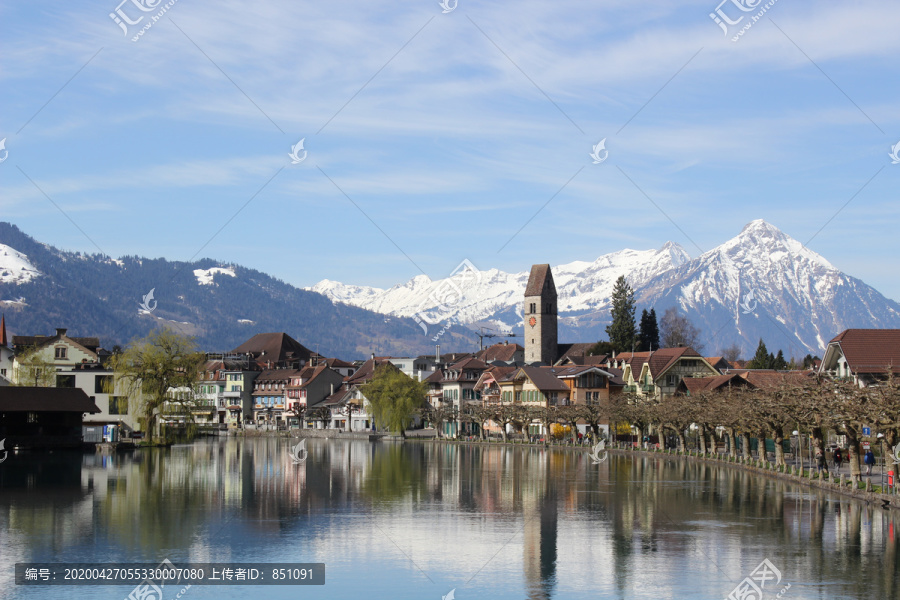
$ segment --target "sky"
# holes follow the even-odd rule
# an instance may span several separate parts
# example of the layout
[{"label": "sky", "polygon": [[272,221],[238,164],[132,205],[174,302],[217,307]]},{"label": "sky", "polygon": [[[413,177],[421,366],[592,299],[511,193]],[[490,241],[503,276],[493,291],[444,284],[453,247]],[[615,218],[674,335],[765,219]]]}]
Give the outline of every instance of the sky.
[{"label": "sky", "polygon": [[630,248],[642,250],[677,241],[694,257],[732,238],[750,221],[761,217],[890,298],[899,300],[900,167],[889,154],[900,141],[900,3],[778,0],[545,2],[406,1],[376,2],[107,0],[76,2],[3,2],[0,6],[0,139],[0,216],[40,241],[66,250],[189,260],[207,257],[260,270],[300,287],[326,279],[385,288],[423,273],[434,279],[446,277],[465,259],[479,268],[521,272],[534,263],[560,264]]}]

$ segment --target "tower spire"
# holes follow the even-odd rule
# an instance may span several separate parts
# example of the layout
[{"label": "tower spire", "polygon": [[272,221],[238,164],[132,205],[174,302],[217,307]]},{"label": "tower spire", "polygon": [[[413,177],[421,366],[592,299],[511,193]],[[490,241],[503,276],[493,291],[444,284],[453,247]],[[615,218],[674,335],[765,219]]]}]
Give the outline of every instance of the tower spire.
[{"label": "tower spire", "polygon": [[4,347],[8,347],[8,343],[5,322],[5,315],[0,315],[0,346]]}]

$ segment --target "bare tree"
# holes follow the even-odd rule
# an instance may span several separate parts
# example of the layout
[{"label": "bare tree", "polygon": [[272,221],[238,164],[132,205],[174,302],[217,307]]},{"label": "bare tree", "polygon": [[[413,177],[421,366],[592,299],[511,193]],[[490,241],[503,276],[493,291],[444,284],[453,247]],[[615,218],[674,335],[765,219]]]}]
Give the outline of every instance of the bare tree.
[{"label": "bare tree", "polygon": [[733,365],[736,361],[740,359],[741,351],[741,347],[734,343],[729,346],[720,350],[722,357],[729,363]]},{"label": "bare tree", "polygon": [[661,342],[664,347],[675,347],[682,346],[691,347],[700,354],[705,346],[700,343],[700,337],[701,331],[685,316],[679,313],[677,307],[671,307],[665,311],[660,323]]}]

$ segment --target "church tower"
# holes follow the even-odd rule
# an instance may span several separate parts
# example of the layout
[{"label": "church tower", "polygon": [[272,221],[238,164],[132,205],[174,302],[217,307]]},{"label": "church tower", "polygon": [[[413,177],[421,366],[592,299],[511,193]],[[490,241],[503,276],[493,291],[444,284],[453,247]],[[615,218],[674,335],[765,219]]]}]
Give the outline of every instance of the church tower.
[{"label": "church tower", "polygon": [[558,350],[557,307],[557,293],[549,264],[533,265],[525,292],[524,318],[525,324],[525,362],[529,364],[537,362],[546,365],[552,365],[556,359]]}]

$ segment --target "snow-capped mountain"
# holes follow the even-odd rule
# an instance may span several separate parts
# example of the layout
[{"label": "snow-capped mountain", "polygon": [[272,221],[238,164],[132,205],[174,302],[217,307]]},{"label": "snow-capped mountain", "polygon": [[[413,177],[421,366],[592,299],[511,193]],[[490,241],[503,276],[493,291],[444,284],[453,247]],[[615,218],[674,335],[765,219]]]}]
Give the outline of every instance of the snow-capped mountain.
[{"label": "snow-capped mountain", "polygon": [[676,269],[657,277],[636,293],[637,303],[664,309],[677,304],[704,332],[709,352],[716,352],[732,343],[740,344],[746,353],[753,351],[761,337],[770,348],[782,348],[787,356],[798,356],[807,352],[819,353],[833,336],[847,328],[900,328],[900,306],[861,281],[841,272],[824,258],[762,219],[747,224],[739,235]]},{"label": "snow-capped mountain", "polygon": [[[606,339],[605,326],[609,323],[610,299],[615,279],[624,274],[635,292],[638,309],[654,307],[660,319],[669,306],[678,306],[701,330],[706,353],[715,354],[736,343],[748,357],[762,337],[771,349],[782,348],[787,356],[801,357],[808,352],[820,353],[829,339],[844,329],[852,327],[900,328],[900,306],[864,283],[837,270],[827,260],[761,219],[747,224],[738,236],[692,260],[678,244],[669,242],[658,250],[624,250],[587,262],[576,262],[552,267],[559,298],[560,339],[567,342]],[[529,272],[509,273],[489,268],[464,281],[452,277],[434,282],[423,275],[389,289],[354,286],[325,280],[310,288],[334,300],[389,315],[451,318],[467,324],[490,324],[501,331],[522,330],[521,303]],[[446,293],[455,288],[458,294]]]},{"label": "snow-capped mountain", "polygon": [[[411,317],[423,313],[440,322],[451,317],[463,323],[491,322],[505,331],[521,324],[521,303],[529,272],[508,273],[495,269],[481,270],[465,279],[455,276],[433,282],[424,274],[386,290],[372,287],[356,286],[325,280],[308,289],[322,294],[333,300],[389,315]],[[687,262],[691,258],[680,245],[669,242],[659,250],[637,251],[628,249],[602,256],[593,262],[577,261],[552,268],[558,294],[559,313],[609,312],[609,301],[616,279],[624,274],[634,287],[642,286],[655,277]]]}]

